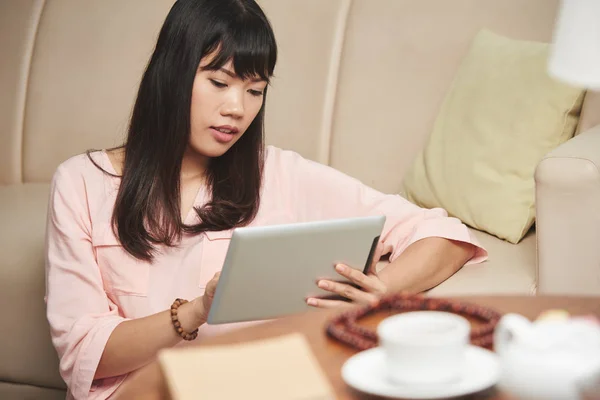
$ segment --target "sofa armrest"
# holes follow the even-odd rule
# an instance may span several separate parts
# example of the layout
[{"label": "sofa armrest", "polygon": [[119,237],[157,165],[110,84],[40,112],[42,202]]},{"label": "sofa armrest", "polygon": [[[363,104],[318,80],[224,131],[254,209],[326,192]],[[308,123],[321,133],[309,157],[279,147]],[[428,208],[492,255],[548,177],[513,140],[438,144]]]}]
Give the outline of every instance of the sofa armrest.
[{"label": "sofa armrest", "polygon": [[573,138],[546,155],[538,165],[535,172],[536,192],[536,225],[538,246],[537,280],[539,294],[567,294],[596,295],[600,294],[600,125],[599,125]]}]

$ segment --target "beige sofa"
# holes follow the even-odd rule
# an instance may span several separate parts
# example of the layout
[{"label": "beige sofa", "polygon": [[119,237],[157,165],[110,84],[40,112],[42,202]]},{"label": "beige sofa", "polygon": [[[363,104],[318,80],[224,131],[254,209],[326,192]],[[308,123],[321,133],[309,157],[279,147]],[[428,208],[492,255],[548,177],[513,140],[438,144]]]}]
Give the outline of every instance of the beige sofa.
[{"label": "beige sofa", "polygon": [[[86,149],[109,147],[122,140],[136,88],[159,28],[173,0],[105,0],[92,2],[76,0],[5,0],[0,3],[0,271],[1,320],[0,327],[0,399],[64,398],[63,384],[58,373],[56,356],[50,342],[44,311],[43,239],[49,179],[59,162]],[[268,103],[267,142],[298,151],[305,156],[333,166],[384,192],[400,192],[403,175],[428,136],[439,106],[473,35],[482,27],[516,38],[550,41],[557,1],[541,0],[261,0],[273,23],[280,47],[280,59]],[[475,233],[491,254],[488,263],[465,268],[430,293],[434,295],[513,293],[522,294],[549,293],[598,294],[600,285],[600,129],[587,129],[596,126],[595,113],[600,110],[596,96],[588,93],[580,129],[586,131],[548,155],[537,167],[537,233],[531,232],[518,246],[479,232]]]}]

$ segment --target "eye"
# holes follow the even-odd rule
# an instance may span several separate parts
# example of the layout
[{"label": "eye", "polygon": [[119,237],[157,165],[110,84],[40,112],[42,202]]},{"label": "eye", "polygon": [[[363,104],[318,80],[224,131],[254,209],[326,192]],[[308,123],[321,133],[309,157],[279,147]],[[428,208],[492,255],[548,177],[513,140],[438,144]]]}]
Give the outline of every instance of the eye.
[{"label": "eye", "polygon": [[212,84],[216,87],[219,88],[223,88],[227,87],[227,84],[211,79],[209,79]]},{"label": "eye", "polygon": [[248,91],[252,96],[259,97],[263,95],[263,92],[258,90],[252,90],[252,89]]}]

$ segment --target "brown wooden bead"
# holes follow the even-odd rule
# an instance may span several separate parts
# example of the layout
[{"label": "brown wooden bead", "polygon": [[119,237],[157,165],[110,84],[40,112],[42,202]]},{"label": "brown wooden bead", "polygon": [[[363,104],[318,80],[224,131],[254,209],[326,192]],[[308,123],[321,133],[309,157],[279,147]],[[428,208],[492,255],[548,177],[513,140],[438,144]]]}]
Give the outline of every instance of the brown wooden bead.
[{"label": "brown wooden bead", "polygon": [[170,311],[172,323],[178,335],[185,340],[193,340],[197,337],[198,333],[198,329],[196,329],[190,333],[184,331],[178,318],[178,310],[177,310],[179,306],[188,302],[189,301],[177,298],[171,306]]}]

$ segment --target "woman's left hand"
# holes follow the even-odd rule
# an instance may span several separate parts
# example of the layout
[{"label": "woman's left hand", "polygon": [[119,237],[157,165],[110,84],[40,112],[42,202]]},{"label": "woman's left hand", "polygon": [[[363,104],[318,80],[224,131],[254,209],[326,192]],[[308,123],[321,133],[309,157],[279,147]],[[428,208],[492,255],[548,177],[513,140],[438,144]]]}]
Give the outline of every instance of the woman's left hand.
[{"label": "woman's left hand", "polygon": [[380,280],[376,272],[370,272],[367,274],[339,263],[335,268],[338,273],[358,286],[358,288],[346,283],[337,282],[329,280],[319,280],[317,283],[318,287],[322,289],[343,297],[352,302],[311,297],[306,300],[308,305],[320,308],[330,308],[344,306],[348,306],[354,304],[374,304],[386,293],[387,289],[386,285]]}]

